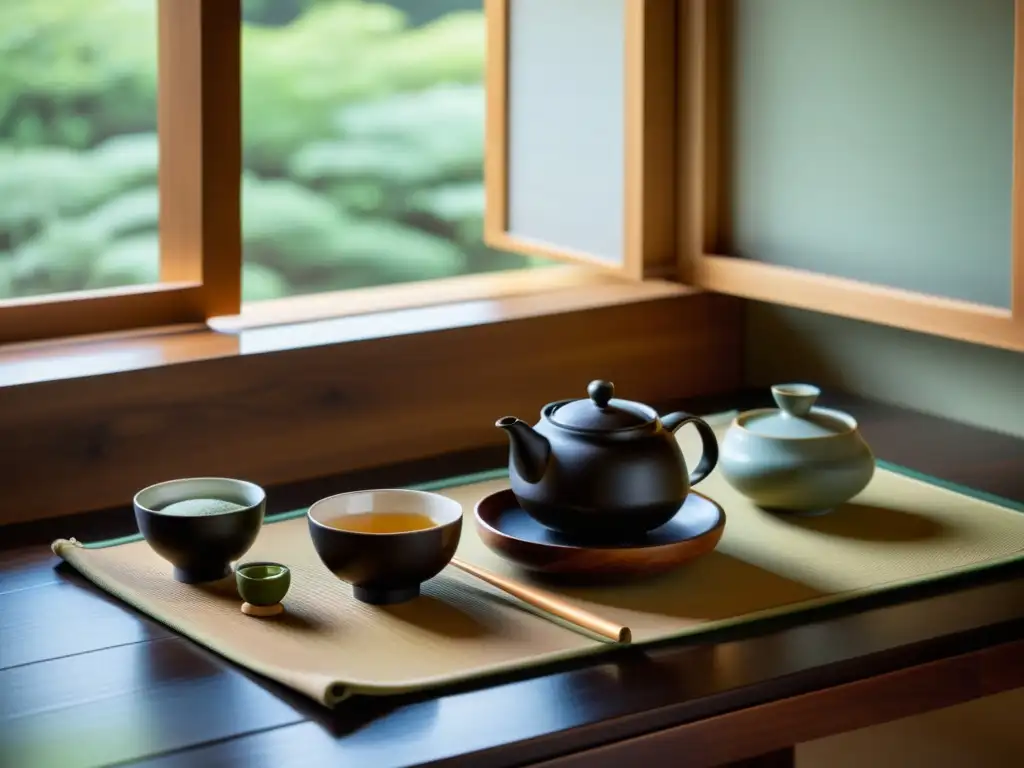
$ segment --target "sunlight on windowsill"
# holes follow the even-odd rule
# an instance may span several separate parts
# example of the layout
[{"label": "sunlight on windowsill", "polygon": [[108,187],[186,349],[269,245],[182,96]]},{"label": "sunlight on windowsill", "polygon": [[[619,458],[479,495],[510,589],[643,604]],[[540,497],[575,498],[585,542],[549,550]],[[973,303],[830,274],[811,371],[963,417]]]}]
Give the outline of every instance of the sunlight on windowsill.
[{"label": "sunlight on windowsill", "polygon": [[497,300],[556,290],[622,283],[625,279],[609,272],[583,267],[558,265],[537,269],[527,269],[461,276],[435,280],[411,282],[245,303],[241,315],[211,318],[209,328],[222,332],[231,333],[271,326],[279,326],[409,309],[433,307],[472,301]]},{"label": "sunlight on windowsill", "polygon": [[[684,285],[661,281],[633,282],[594,270],[578,268],[556,268],[542,272],[561,276],[528,290],[529,282],[506,282],[504,294],[494,286],[490,295],[466,288],[461,296],[427,283],[391,287],[400,299],[407,293],[420,293],[422,300],[403,304],[396,297],[391,306],[369,304],[361,295],[386,289],[351,291],[351,304],[341,308],[334,306],[333,316],[314,317],[314,309],[301,310],[302,300],[296,299],[292,317],[272,322],[269,316],[252,327],[217,328],[217,319],[229,325],[232,318],[214,319],[209,328],[195,325],[170,327],[0,346],[0,388],[44,383],[49,381],[92,377],[219,358],[275,353],[318,346],[335,345],[420,333],[441,333],[466,327],[589,310],[596,308],[704,293]],[[474,282],[494,274],[452,279]]]}]

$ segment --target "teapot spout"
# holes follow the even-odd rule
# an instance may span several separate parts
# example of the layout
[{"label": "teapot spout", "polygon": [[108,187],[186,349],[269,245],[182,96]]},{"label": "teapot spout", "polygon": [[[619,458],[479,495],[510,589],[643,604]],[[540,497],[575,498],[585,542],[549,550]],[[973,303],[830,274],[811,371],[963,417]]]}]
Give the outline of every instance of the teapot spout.
[{"label": "teapot spout", "polygon": [[510,452],[512,464],[517,474],[526,482],[532,484],[539,482],[544,475],[550,458],[551,450],[549,441],[526,423],[514,417],[505,417],[496,421],[496,426],[506,431],[510,442]]}]

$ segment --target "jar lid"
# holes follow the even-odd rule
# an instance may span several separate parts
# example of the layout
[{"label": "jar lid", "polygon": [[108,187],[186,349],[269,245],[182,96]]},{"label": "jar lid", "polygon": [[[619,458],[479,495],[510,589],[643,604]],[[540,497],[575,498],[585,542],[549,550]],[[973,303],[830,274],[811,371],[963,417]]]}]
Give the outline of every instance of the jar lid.
[{"label": "jar lid", "polygon": [[757,435],[776,438],[814,438],[831,436],[848,432],[857,425],[853,419],[838,411],[812,407],[820,394],[820,389],[810,384],[786,384],[772,386],[772,395],[779,409],[753,411],[740,417],[739,424]]},{"label": "jar lid", "polygon": [[549,419],[558,426],[578,430],[605,432],[632,428],[651,423],[657,414],[644,404],[614,398],[614,386],[610,381],[596,380],[590,383],[588,387],[589,398],[570,401],[558,406],[550,412]]}]

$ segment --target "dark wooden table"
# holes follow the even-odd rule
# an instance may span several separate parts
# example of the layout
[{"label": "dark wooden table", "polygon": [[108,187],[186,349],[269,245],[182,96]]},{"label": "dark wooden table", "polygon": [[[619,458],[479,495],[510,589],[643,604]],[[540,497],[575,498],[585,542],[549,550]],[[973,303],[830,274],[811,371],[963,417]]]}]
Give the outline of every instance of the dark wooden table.
[{"label": "dark wooden table", "polygon": [[[620,650],[600,659],[569,663],[430,696],[350,700],[333,713],[225,661],[100,593],[50,555],[47,544],[56,536],[100,537],[124,533],[134,527],[128,509],[0,530],[0,766],[19,768],[111,765],[269,767],[446,765],[589,767],[642,761],[645,766],[790,765],[792,744],[1024,686],[1024,568],[1015,566],[701,637],[694,641]],[[852,411],[881,458],[1012,499],[1024,501],[1024,441],[851,397],[834,397],[826,402]],[[498,464],[505,451],[488,451],[272,490],[271,511],[304,505],[326,493],[362,485],[407,483]],[[731,401],[746,407],[749,396]]]}]

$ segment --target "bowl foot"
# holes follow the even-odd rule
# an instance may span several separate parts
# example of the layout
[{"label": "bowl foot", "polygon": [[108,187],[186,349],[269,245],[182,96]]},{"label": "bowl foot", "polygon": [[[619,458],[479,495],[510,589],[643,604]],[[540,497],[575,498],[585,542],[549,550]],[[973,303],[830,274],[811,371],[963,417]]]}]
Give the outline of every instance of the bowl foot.
[{"label": "bowl foot", "polygon": [[173,567],[173,579],[182,583],[193,584],[216,581],[226,578],[232,574],[230,563],[212,565],[207,564],[185,568]]},{"label": "bowl foot", "polygon": [[405,602],[420,596],[420,585],[412,587],[401,589],[378,589],[354,586],[353,591],[355,598],[365,603],[377,605],[387,605]]},{"label": "bowl foot", "polygon": [[253,605],[245,601],[241,606],[241,612],[247,615],[257,617],[268,617],[277,615],[283,612],[283,605],[279,603],[268,606],[263,606]]},{"label": "bowl foot", "polygon": [[779,508],[764,508],[769,512],[776,514],[795,517],[814,517],[827,515],[835,511],[833,507],[814,510],[799,510]]}]

